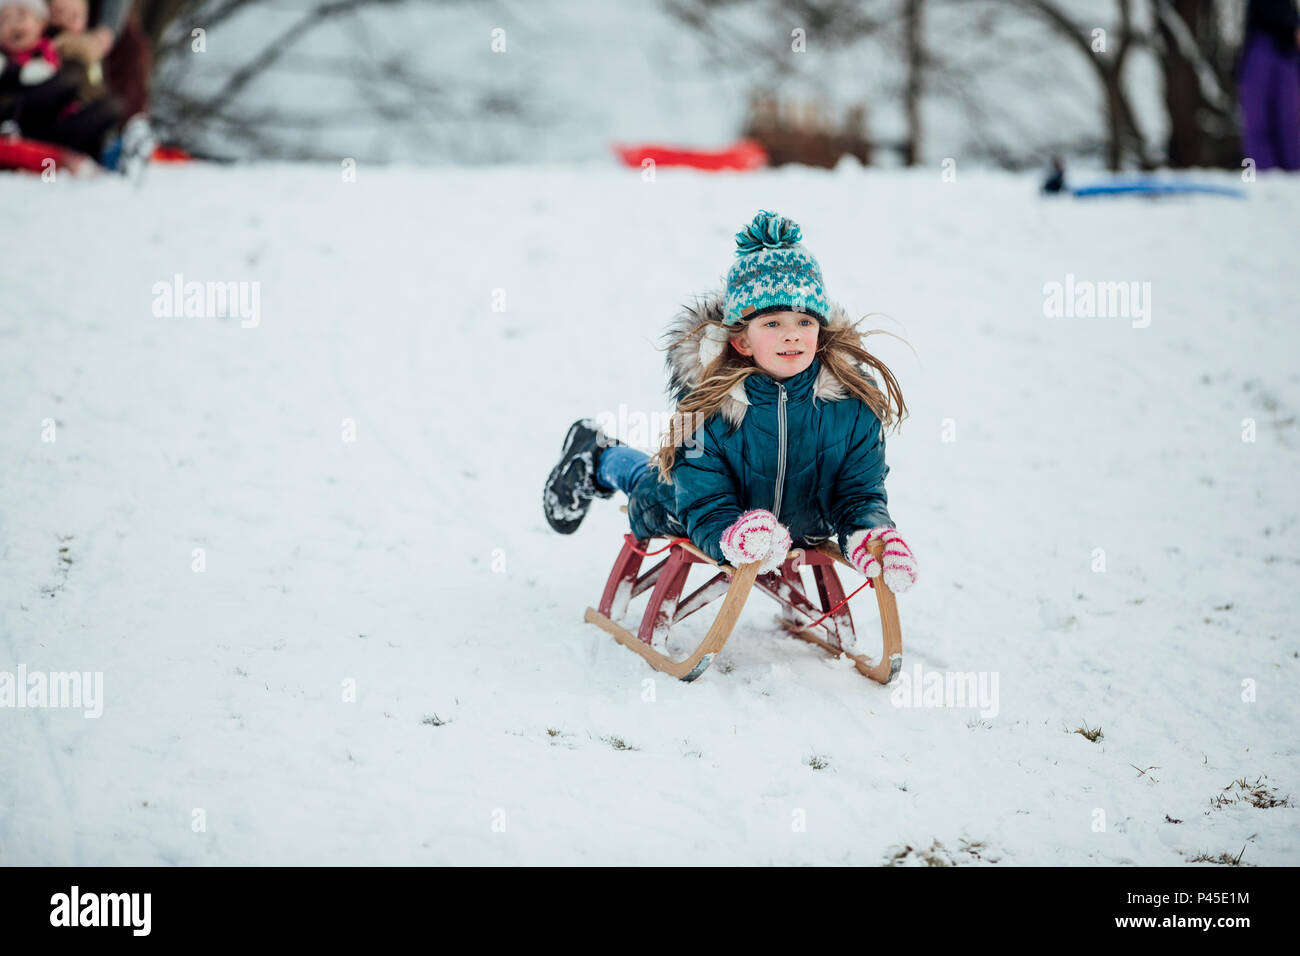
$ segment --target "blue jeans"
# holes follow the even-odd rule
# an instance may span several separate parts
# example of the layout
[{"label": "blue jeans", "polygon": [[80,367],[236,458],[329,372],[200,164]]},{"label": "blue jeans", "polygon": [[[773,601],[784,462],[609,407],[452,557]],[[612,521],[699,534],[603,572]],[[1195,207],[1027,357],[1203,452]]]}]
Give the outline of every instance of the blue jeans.
[{"label": "blue jeans", "polygon": [[650,456],[642,451],[624,445],[615,445],[604,449],[601,453],[596,482],[608,489],[618,489],[630,496],[637,482],[653,467],[650,463]]}]

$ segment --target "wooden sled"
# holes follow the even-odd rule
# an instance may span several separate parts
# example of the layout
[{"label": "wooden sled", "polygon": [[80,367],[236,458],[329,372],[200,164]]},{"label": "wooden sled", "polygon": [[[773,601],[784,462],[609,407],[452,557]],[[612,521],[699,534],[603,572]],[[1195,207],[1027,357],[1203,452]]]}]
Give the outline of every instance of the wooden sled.
[{"label": "wooden sled", "polygon": [[[847,603],[815,623],[844,600],[845,593],[835,569],[836,562],[852,567],[832,541],[813,549],[794,549],[778,571],[758,575],[758,562],[733,568],[721,565],[686,541],[673,541],[662,560],[643,574],[640,570],[649,543],[627,534],[601,598],[599,609],[588,607],[584,619],[602,628],[657,669],[689,682],[705,672],[722,648],[754,588],[766,593],[782,606],[777,621],[790,634],[839,656],[856,632]],[[881,619],[883,650],[879,659],[862,654],[850,655],[858,671],[881,684],[889,684],[902,668],[901,634],[895,597],[880,576],[872,579]],[[722,603],[707,633],[694,652],[680,662],[659,651],[674,626],[721,597]],[[636,634],[619,625],[634,597],[653,588]],[[713,576],[682,598],[691,567],[702,564],[714,571]],[[800,568],[811,567],[817,602],[807,593]],[[869,546],[880,561],[884,543],[876,541]]]}]

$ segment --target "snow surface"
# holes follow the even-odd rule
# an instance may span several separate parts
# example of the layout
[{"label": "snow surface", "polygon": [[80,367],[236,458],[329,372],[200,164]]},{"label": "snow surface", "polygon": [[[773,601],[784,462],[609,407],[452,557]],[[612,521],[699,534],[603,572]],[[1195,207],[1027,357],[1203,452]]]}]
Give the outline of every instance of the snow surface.
[{"label": "snow surface", "polygon": [[[1043,200],[1032,178],[963,170],[948,184],[934,171],[786,169],[742,176],[661,170],[656,182],[598,164],[470,169],[365,168],[347,185],[334,165],[154,169],[143,187],[0,176],[9,239],[0,258],[0,670],[103,672],[103,717],[68,709],[0,709],[0,864],[332,863],[1173,864],[1226,852],[1256,864],[1300,864],[1296,808],[1210,803],[1239,778],[1300,801],[1296,540],[1299,384],[1294,243],[1300,183],[1261,175],[1245,199]],[[997,674],[998,710],[894,706],[891,691],[774,628],[775,604],[756,593],[714,667],[689,686],[662,676],[581,617],[598,598],[626,525],[616,499],[597,502],[576,535],[559,537],[543,521],[540,489],[572,420],[605,413],[632,422],[667,412],[659,334],[679,303],[721,281],[735,231],[762,207],[797,219],[836,299],[897,335],[871,341],[900,379],[912,416],[888,440],[890,511],[918,558],[919,583],[900,599],[905,670]],[[260,282],[261,321],[153,315],[153,286],[180,273],[188,280]],[[1044,317],[1045,282],[1075,280],[1151,282],[1152,319]],[[853,606],[869,640],[876,621],[869,590]]]}]

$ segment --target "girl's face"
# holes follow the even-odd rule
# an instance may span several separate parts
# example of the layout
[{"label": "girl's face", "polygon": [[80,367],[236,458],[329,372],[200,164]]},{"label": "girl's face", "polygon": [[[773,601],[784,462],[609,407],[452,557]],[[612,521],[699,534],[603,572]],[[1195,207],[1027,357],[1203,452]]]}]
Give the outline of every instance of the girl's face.
[{"label": "girl's face", "polygon": [[748,322],[744,332],[730,340],[740,354],[753,357],[760,368],[776,380],[783,380],[806,370],[814,360],[820,325],[818,320],[805,313],[786,311],[765,314]]},{"label": "girl's face", "polygon": [[24,52],[39,43],[46,23],[26,7],[16,4],[6,4],[0,0],[0,48],[13,53]]}]

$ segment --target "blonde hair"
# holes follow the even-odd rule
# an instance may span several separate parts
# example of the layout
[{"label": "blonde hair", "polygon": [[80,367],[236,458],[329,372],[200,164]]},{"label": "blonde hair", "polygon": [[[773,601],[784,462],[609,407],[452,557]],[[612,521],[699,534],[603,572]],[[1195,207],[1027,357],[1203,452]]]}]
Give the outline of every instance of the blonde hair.
[{"label": "blonde hair", "polygon": [[[710,325],[727,333],[727,342],[720,354],[702,370],[700,383],[678,402],[669,426],[661,439],[660,447],[651,459],[663,481],[670,482],[678,448],[687,442],[721,407],[732,389],[753,374],[765,374],[752,357],[743,355],[730,344],[746,331],[747,322],[730,327],[710,319],[688,334],[691,339],[702,336]],[[894,334],[883,330],[860,331],[856,322],[850,325],[823,327],[819,330],[816,357],[853,396],[868,405],[887,429],[892,425],[897,429],[908,414],[898,382],[888,367],[865,348],[864,340],[873,333]],[[885,383],[884,393],[863,374],[865,368],[874,369]]]}]

